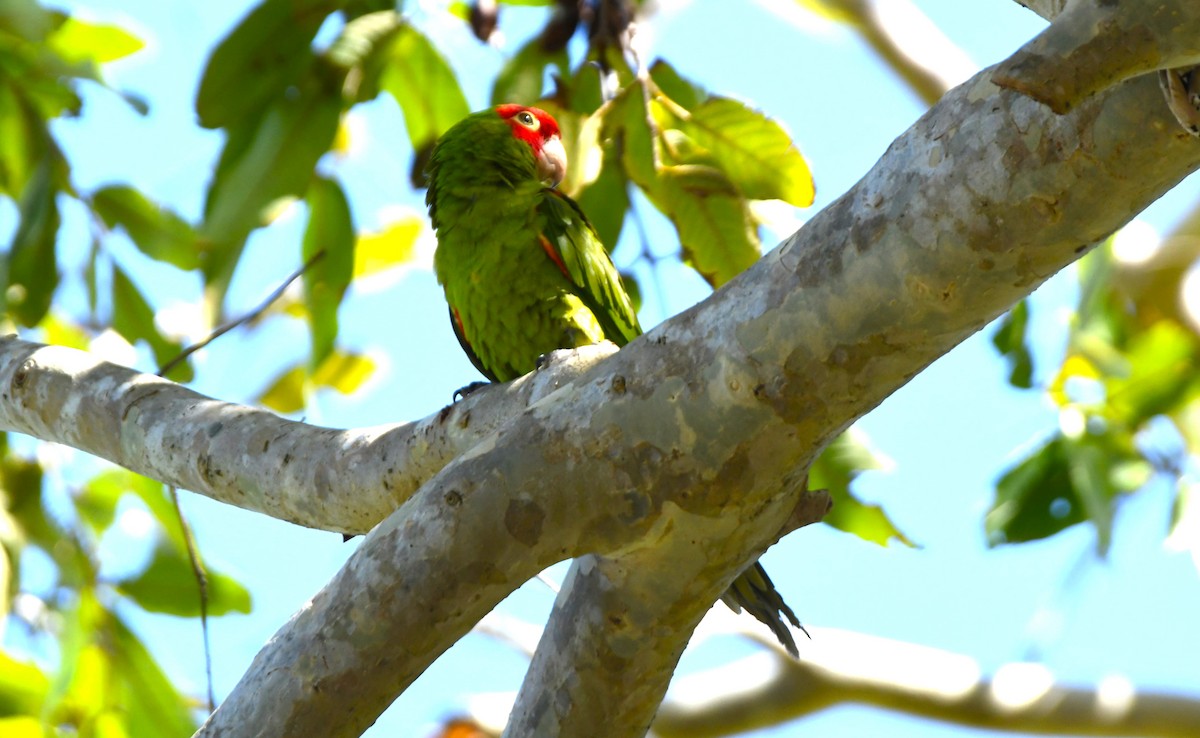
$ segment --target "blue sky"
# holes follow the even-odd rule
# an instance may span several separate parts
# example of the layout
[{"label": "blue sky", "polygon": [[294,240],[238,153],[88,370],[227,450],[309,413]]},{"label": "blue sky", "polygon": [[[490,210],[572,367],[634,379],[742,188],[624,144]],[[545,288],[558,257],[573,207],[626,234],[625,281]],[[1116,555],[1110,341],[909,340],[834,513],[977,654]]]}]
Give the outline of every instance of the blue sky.
[{"label": "blue sky", "polygon": [[[1171,497],[1165,486],[1139,494],[1122,507],[1108,561],[1093,558],[1094,534],[1082,526],[1040,543],[986,550],[982,525],[996,476],[1026,447],[1056,427],[1056,413],[1039,393],[1014,391],[988,342],[989,328],[932,366],[858,424],[890,468],[862,475],[855,489],[880,504],[921,548],[880,547],[820,526],[793,534],[766,554],[764,562],[780,590],[808,625],[860,631],[969,654],[987,670],[1015,660],[1039,659],[1071,683],[1090,684],[1111,673],[1125,674],[1139,686],[1200,692],[1200,674],[1181,652],[1200,653],[1193,615],[1200,609],[1196,570],[1190,558],[1162,547]],[[745,99],[785,123],[809,161],[818,187],[815,212],[859,179],[925,108],[848,31],[824,23],[803,30],[754,2],[699,0],[673,4],[646,25],[652,51],[713,91]],[[84,0],[66,5],[127,26],[151,43],[147,50],[107,70],[115,85],[144,95],[152,103],[152,115],[141,119],[110,93],[92,90],[84,118],[55,128],[74,166],[74,183],[85,191],[111,182],[129,182],[196,219],[221,140],[195,126],[192,100],[209,49],[251,7],[248,2],[166,3],[149,0]],[[449,331],[440,290],[428,269],[412,268],[394,276],[384,289],[354,290],[341,310],[341,346],[370,352],[382,367],[365,392],[349,397],[320,393],[306,415],[311,422],[346,427],[412,420],[438,410],[458,387],[478,378]],[[212,627],[217,698],[227,694],[260,647],[338,568],[355,547],[334,534],[310,531],[185,494],[184,502],[207,560],[244,581],[256,597],[252,615],[219,618]],[[436,720],[461,710],[469,693],[516,690],[526,665],[524,657],[484,636],[470,635],[437,662],[367,735],[426,736]],[[378,227],[397,211],[422,214],[421,196],[406,184],[411,153],[394,103],[382,98],[356,111],[356,150],[346,158],[321,164],[347,186],[360,228]],[[308,353],[305,328],[274,319],[251,335],[230,335],[200,356],[198,390],[221,399],[250,402],[275,373]],[[996,63],[1040,29],[1042,21],[1010,0],[943,0],[915,3],[979,66]],[[410,2],[416,18],[448,51],[473,108],[484,107],[497,66],[542,17],[537,9],[508,12],[510,44],[503,51],[482,47],[429,3]],[[226,304],[233,315],[251,308],[298,266],[302,217],[291,218],[253,237]],[[848,705],[760,735],[988,735]],[[193,621],[141,616],[137,627],[178,682],[203,692],[199,628]],[[1048,282],[1033,298],[1039,381],[1056,367],[1067,332],[1063,316],[1075,294],[1071,269]],[[116,258],[144,281],[160,309],[197,301],[199,279],[143,260],[131,246],[113,241]],[[708,288],[688,269],[662,266],[663,300],[647,299],[641,323],[650,326],[703,298]],[[532,581],[499,607],[533,623],[544,621],[554,594]],[[684,670],[706,667],[754,650],[745,642],[725,637],[684,656]],[[1200,190],[1194,177],[1146,212],[1149,223],[1167,229]],[[87,226],[77,214],[68,215],[63,266],[77,264],[87,244]],[[652,243],[667,249],[674,243],[670,227],[643,207]],[[121,568],[128,543],[112,542],[107,566]],[[68,283],[70,305],[82,307],[81,285]],[[631,258],[633,244],[622,242],[617,262]]]}]

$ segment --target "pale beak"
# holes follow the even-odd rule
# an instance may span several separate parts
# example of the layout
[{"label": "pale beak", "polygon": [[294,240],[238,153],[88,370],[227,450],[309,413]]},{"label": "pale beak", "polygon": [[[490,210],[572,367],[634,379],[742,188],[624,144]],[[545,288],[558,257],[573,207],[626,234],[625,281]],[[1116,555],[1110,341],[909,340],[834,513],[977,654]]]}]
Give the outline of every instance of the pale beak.
[{"label": "pale beak", "polygon": [[546,185],[552,188],[557,186],[565,176],[567,164],[567,155],[559,136],[554,136],[543,143],[540,151],[536,158],[537,172],[540,180]]}]

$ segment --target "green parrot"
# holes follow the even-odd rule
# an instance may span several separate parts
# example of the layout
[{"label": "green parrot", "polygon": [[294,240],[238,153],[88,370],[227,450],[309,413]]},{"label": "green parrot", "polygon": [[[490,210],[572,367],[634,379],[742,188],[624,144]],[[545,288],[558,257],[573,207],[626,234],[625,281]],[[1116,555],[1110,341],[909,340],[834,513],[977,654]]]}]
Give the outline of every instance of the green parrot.
[{"label": "green parrot", "polygon": [[[450,128],[436,143],[427,168],[428,186],[426,201],[437,239],[433,265],[449,306],[450,320],[456,337],[475,367],[492,382],[506,382],[535,370],[540,356],[558,349],[573,348],[609,340],[622,347],[642,333],[630,299],[605,248],[577,203],[555,188],[565,175],[567,160],[556,120],[539,108],[508,104],[472,114]],[[733,583],[722,598],[735,612],[744,609],[767,625],[794,658],[798,648],[781,616],[803,631],[800,622],[775,589],[763,567],[756,562]]]}]

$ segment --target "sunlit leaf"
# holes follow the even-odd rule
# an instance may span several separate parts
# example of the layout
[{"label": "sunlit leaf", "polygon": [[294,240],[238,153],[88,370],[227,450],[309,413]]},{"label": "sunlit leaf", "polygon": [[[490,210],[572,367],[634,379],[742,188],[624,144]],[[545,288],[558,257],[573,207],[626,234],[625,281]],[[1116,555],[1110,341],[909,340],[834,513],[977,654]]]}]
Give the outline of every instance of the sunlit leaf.
[{"label": "sunlit leaf", "polygon": [[305,405],[304,389],[307,374],[302,366],[295,366],[283,372],[276,377],[265,391],[257,398],[257,402],[281,414],[287,414],[297,412],[303,409]]},{"label": "sunlit leaf", "polygon": [[678,122],[679,130],[703,152],[688,157],[686,163],[704,163],[707,158],[728,177],[745,197],[751,199],[779,199],[798,207],[806,207],[812,204],[814,196],[813,180],[807,164],[787,133],[780,124],[739,101],[722,97],[709,97],[690,111],[672,111],[671,122]]},{"label": "sunlit leaf", "polygon": [[672,222],[678,231],[685,261],[716,289],[747,268],[759,258],[761,248],[754,222],[744,198],[740,197],[723,173],[712,168],[693,166],[675,166],[662,169],[652,191],[648,192],[651,200]]},{"label": "sunlit leaf", "polygon": [[17,717],[6,717],[0,718],[0,734],[9,738],[47,738],[43,720],[37,717],[29,716],[19,716]]},{"label": "sunlit leaf", "polygon": [[381,232],[371,232],[359,234],[354,250],[353,278],[356,279],[374,274],[409,263],[415,257],[417,240],[424,228],[424,219],[414,216],[409,216],[390,222]]},{"label": "sunlit leaf", "polygon": [[1033,360],[1027,343],[1026,334],[1028,322],[1028,301],[1022,300],[1003,317],[992,338],[992,342],[999,353],[1008,360],[1010,368],[1009,383],[1016,387],[1027,389],[1032,386]]},{"label": "sunlit leaf", "polygon": [[200,255],[196,233],[188,223],[171,211],[153,203],[134,187],[114,185],[103,188],[92,195],[91,205],[109,228],[121,227],[125,230],[138,249],[151,258],[171,264],[185,270],[196,269],[200,264]]},{"label": "sunlit leaf", "polygon": [[652,80],[664,94],[674,102],[690,112],[707,99],[707,93],[703,88],[682,76],[666,60],[658,59],[651,66],[649,71]]},{"label": "sunlit leaf", "polygon": [[307,195],[309,210],[309,221],[303,239],[302,256],[306,264],[319,252],[322,256],[303,273],[304,294],[312,335],[312,350],[309,367],[316,368],[328,357],[333,348],[338,329],[337,311],[352,276],[354,261],[355,234],[348,202],[339,184],[319,176],[310,186]]},{"label": "sunlit leaf", "polygon": [[1196,369],[1200,360],[1200,350],[1194,333],[1170,321],[1163,320],[1134,335],[1128,343],[1126,354],[1129,364],[1129,375],[1115,377],[1106,382],[1109,406],[1114,415],[1132,429],[1157,414],[1167,413],[1180,404],[1186,393],[1200,385]]},{"label": "sunlit leaf", "polygon": [[322,364],[312,378],[315,385],[330,387],[344,394],[353,394],[375,371],[375,362],[367,356],[335,351]]},{"label": "sunlit leaf", "polygon": [[[38,715],[49,688],[50,681],[46,674],[32,662],[18,661],[7,653],[0,651],[0,715]],[[5,731],[5,723],[0,721],[0,735],[11,735]]]},{"label": "sunlit leaf", "polygon": [[[139,289],[120,267],[114,265],[112,279],[112,328],[131,344],[143,339],[149,345],[157,363],[162,365],[179,354],[181,345],[162,336],[155,325],[153,310]],[[181,362],[167,375],[177,381],[190,381],[193,376],[193,370],[188,362]]]},{"label": "sunlit leaf", "polygon": [[880,506],[862,502],[855,497],[851,489],[851,483],[863,471],[880,468],[880,464],[868,447],[854,432],[847,432],[835,439],[821,454],[810,469],[808,483],[809,489],[828,489],[834,505],[824,519],[825,523],[878,545],[888,545],[893,539],[907,546],[916,545],[894,525]]},{"label": "sunlit leaf", "polygon": [[223,127],[240,120],[278,100],[287,87],[297,83],[312,60],[311,43],[327,15],[338,8],[338,0],[264,0],[247,15],[217,47],[210,56],[197,93],[196,108],[201,126],[208,128]]},{"label": "sunlit leaf", "polygon": [[[147,611],[183,617],[200,617],[200,599],[199,586],[190,563],[183,551],[168,545],[159,545],[155,550],[146,569],[136,576],[117,582],[117,589]],[[208,615],[219,616],[232,612],[249,613],[251,608],[251,597],[245,587],[229,576],[209,569],[206,573]]]},{"label": "sunlit leaf", "polygon": [[90,23],[73,16],[67,18],[47,40],[47,46],[68,63],[88,63],[101,64],[125,57],[144,48],[144,41],[118,26]]}]

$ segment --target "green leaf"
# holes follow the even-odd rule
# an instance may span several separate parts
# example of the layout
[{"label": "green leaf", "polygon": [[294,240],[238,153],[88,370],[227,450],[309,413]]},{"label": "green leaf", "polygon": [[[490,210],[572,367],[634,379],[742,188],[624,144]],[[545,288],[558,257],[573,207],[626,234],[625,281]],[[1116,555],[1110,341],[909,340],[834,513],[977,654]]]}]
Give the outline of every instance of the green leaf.
[{"label": "green leaf", "polygon": [[700,86],[683,77],[668,63],[664,60],[658,58],[652,65],[649,71],[651,78],[660,91],[677,104],[687,110],[693,110],[708,98],[707,92]]},{"label": "green leaf", "polygon": [[576,199],[594,227],[607,249],[611,252],[617,245],[630,204],[628,194],[628,183],[620,165],[619,154],[615,146],[609,145],[602,149],[602,162],[598,176],[578,193]]},{"label": "green leaf", "polygon": [[1196,370],[1200,357],[1195,334],[1171,321],[1160,320],[1148,328],[1133,335],[1127,345],[1126,356],[1129,363],[1129,374],[1112,378],[1105,383],[1110,411],[1129,428],[1135,429],[1155,415],[1168,413],[1181,406],[1185,398],[1200,385]]},{"label": "green leaf", "polygon": [[130,186],[107,186],[94,193],[91,199],[91,206],[109,228],[122,227],[137,247],[148,256],[186,270],[198,268],[200,264],[198,238],[192,227],[176,214],[151,202],[139,191]]},{"label": "green leaf", "polygon": [[389,223],[381,232],[371,232],[359,234],[354,250],[353,278],[358,279],[409,263],[415,258],[417,241],[425,226],[425,219],[417,216],[408,216]]},{"label": "green leaf", "polygon": [[302,253],[305,264],[318,253],[324,254],[303,274],[304,297],[312,332],[312,351],[309,368],[315,370],[332,352],[338,329],[337,311],[353,273],[355,236],[349,205],[339,183],[318,176],[310,186],[307,195],[310,214],[303,241]]},{"label": "green leaf", "polygon": [[143,644],[118,616],[110,614],[108,629],[110,634],[106,651],[111,663],[111,678],[117,683],[110,686],[116,693],[112,709],[122,718],[129,736],[190,736],[198,727],[190,712],[188,700],[181,695]]},{"label": "green leaf", "polygon": [[[161,365],[178,355],[181,349],[181,344],[165,339],[158,331],[154,322],[154,311],[133,282],[119,266],[114,265],[112,280],[112,304],[113,308],[112,325],[114,330],[132,344],[144,339],[150,347],[157,363]],[[194,375],[192,367],[186,362],[181,362],[170,372],[169,377],[178,381],[190,381]]]},{"label": "green leaf", "polygon": [[377,63],[379,86],[393,97],[401,109],[410,141],[419,158],[424,149],[430,148],[439,136],[470,112],[466,99],[447,60],[425,36],[408,24],[397,30]]},{"label": "green leaf", "polygon": [[738,195],[731,182],[718,170],[703,166],[683,165],[663,168],[648,194],[649,198],[672,222],[678,231],[685,261],[700,273],[714,288],[718,288],[753,264],[760,256],[760,242],[746,200]]},{"label": "green leaf", "polygon": [[45,157],[50,135],[45,123],[24,101],[21,94],[14,88],[15,82],[0,78],[0,192],[6,193],[15,200],[19,200]]},{"label": "green leaf", "polygon": [[1028,320],[1028,300],[1023,300],[1018,303],[1002,318],[998,327],[992,338],[992,343],[1001,355],[1007,359],[1010,367],[1009,383],[1017,388],[1028,389],[1032,386],[1033,360],[1026,341],[1026,335]]},{"label": "green leaf", "polygon": [[207,128],[224,127],[241,120],[279,100],[288,87],[297,83],[312,61],[311,44],[324,19],[341,5],[337,0],[264,0],[219,44],[210,57],[197,93],[196,106],[200,124]]},{"label": "green leaf", "polygon": [[[683,163],[705,163],[709,160],[726,175],[747,199],[779,199],[798,207],[806,207],[812,204],[814,196],[813,180],[807,164],[787,133],[779,123],[733,99],[713,96],[703,101],[689,114],[675,115],[680,129],[701,151],[689,156]],[[664,132],[671,129],[664,124]]]},{"label": "green leaf", "polygon": [[56,258],[56,240],[60,219],[56,200],[57,190],[53,187],[50,162],[42,161],[34,171],[19,205],[20,221],[8,253],[6,289],[0,295],[0,300],[6,302],[5,309],[25,326],[34,326],[47,314],[59,279]]},{"label": "green leaf", "polygon": [[854,431],[848,431],[837,438],[825,449],[810,468],[808,483],[810,489],[828,489],[834,505],[823,521],[837,529],[856,535],[864,540],[887,546],[893,539],[909,547],[916,545],[894,525],[880,506],[861,502],[854,496],[850,484],[863,471],[880,468],[881,464],[863,441],[856,437]]},{"label": "green leaf", "polygon": [[565,48],[552,52],[545,51],[542,47],[540,37],[535,36],[505,63],[496,78],[492,91],[491,104],[496,105],[508,103],[531,104],[541,98],[545,85],[545,73],[547,66],[553,65],[560,76],[566,78],[570,76],[569,59]]},{"label": "green leaf", "polygon": [[63,23],[47,40],[47,47],[69,64],[87,63],[102,64],[128,56],[144,48],[145,42],[122,28],[112,25],[88,23],[75,17],[67,17]]},{"label": "green leaf", "polygon": [[[200,617],[199,586],[185,551],[169,545],[158,545],[146,569],[138,575],[116,583],[117,590],[134,601],[146,611],[184,617]],[[251,608],[250,593],[232,577],[209,570],[206,574],[208,597],[208,614],[215,617],[233,612],[249,613]]]},{"label": "green leaf", "polygon": [[[283,98],[273,102],[253,127],[231,132],[208,194],[205,222],[201,230],[202,235],[218,244],[240,243],[249,232],[263,224],[265,211],[271,204],[284,197],[302,195],[311,180],[317,161],[329,148],[336,133],[342,105],[338,90],[326,89],[314,74],[293,98]],[[227,270],[205,269],[209,275]]]},{"label": "green leaf", "polygon": [[1102,555],[1109,545],[1117,495],[1129,491],[1129,465],[1141,462],[1129,435],[1104,431],[1073,438],[1057,435],[1005,473],[997,483],[995,503],[985,518],[985,530],[991,546],[1044,539],[1077,523],[1090,521],[1096,529],[1098,549]]}]

